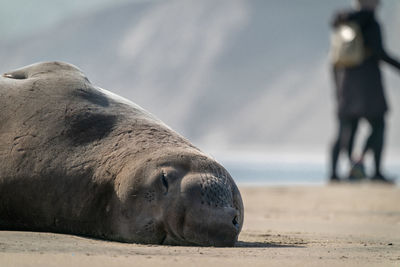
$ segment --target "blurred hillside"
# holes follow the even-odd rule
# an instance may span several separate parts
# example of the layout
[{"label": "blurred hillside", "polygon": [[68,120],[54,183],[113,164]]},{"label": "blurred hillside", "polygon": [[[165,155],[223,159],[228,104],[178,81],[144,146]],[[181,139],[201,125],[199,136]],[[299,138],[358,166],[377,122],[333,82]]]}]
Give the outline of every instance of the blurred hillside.
[{"label": "blurred hillside", "polygon": [[[39,61],[58,60],[74,64],[83,70],[94,84],[119,94],[137,103],[151,112],[206,151],[237,151],[248,150],[260,152],[302,152],[324,154],[332,138],[334,129],[334,102],[327,56],[329,47],[329,21],[334,10],[348,6],[349,1],[287,0],[212,0],[120,1],[103,0],[96,1],[51,1],[25,1],[28,5],[18,1],[2,4],[0,33],[0,73]],[[399,77],[391,70],[385,69],[387,94],[392,107],[389,130],[388,153],[400,158],[400,98]],[[388,48],[400,56],[400,37],[397,33],[400,26],[400,3],[395,0],[387,0],[379,15],[385,27]]]}]

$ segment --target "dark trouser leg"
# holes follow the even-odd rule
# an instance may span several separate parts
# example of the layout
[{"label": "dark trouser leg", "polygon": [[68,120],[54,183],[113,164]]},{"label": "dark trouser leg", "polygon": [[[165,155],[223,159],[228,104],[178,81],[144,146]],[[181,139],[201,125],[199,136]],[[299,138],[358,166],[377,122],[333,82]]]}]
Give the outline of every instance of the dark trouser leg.
[{"label": "dark trouser leg", "polygon": [[385,122],[383,115],[382,117],[376,118],[367,118],[368,123],[370,124],[372,129],[371,132],[370,136],[368,138],[364,148],[363,155],[369,150],[371,149],[373,151],[375,167],[375,176],[381,176],[381,157],[383,149],[384,142],[384,138]]},{"label": "dark trouser leg", "polygon": [[346,145],[349,160],[352,161],[352,155],[353,151],[354,141],[358,126],[359,120],[360,119],[353,119],[348,123],[350,123],[349,128],[350,126],[350,133],[348,134],[347,147]]},{"label": "dark trouser leg", "polygon": [[358,125],[358,119],[339,119],[339,129],[337,137],[333,145],[331,152],[331,178],[337,178],[337,165],[340,153],[342,150],[346,150],[346,151],[350,161],[352,154],[354,139]]},{"label": "dark trouser leg", "polygon": [[337,164],[340,152],[340,130],[337,138],[332,147],[331,152],[331,174],[330,178],[332,179],[336,179],[338,178],[337,171]]}]

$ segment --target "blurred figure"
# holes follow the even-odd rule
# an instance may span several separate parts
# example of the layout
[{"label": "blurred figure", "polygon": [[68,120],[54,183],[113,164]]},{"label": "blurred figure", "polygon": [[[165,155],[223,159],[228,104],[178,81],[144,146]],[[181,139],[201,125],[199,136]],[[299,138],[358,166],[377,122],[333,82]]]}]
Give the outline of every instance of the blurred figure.
[{"label": "blurred figure", "polygon": [[[381,172],[381,159],[384,142],[385,119],[385,115],[388,109],[383,87],[380,66],[380,62],[384,61],[400,70],[400,62],[389,55],[384,48],[381,31],[381,27],[375,17],[375,11],[379,4],[380,0],[355,0],[353,10],[337,13],[334,17],[332,27],[336,29],[345,23],[353,23],[358,25],[361,34],[364,47],[363,58],[361,62],[354,66],[339,66],[333,63],[333,71],[337,97],[338,127],[339,125],[338,134],[331,151],[331,170],[330,181],[334,182],[340,180],[337,173],[337,165],[340,152],[344,150],[351,163],[352,167],[348,179],[360,179],[365,177],[363,161],[366,153],[370,151],[373,153],[375,172],[371,179],[377,181],[391,183]],[[371,128],[371,132],[364,146],[360,158],[356,159],[352,156],[353,150],[353,144],[359,122],[362,118],[366,120]]]}]

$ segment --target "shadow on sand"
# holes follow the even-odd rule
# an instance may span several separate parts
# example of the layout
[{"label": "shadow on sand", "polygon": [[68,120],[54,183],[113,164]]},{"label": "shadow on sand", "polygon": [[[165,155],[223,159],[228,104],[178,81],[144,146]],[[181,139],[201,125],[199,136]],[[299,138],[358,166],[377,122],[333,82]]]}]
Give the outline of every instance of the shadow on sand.
[{"label": "shadow on sand", "polygon": [[235,247],[242,248],[304,248],[306,247],[305,244],[285,244],[270,242],[252,242],[238,241],[235,246]]}]

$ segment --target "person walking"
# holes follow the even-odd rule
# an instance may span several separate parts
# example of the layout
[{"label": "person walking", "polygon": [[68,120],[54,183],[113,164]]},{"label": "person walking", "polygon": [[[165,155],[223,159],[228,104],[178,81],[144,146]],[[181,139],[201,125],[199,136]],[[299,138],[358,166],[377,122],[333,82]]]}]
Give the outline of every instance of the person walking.
[{"label": "person walking", "polygon": [[[345,23],[354,23],[359,27],[362,38],[364,54],[363,58],[359,64],[352,66],[340,66],[333,63],[333,76],[336,88],[337,104],[337,113],[339,128],[338,133],[331,151],[331,168],[330,181],[334,182],[340,180],[337,173],[337,167],[340,151],[345,150],[348,157],[352,165],[352,169],[348,179],[354,178],[354,174],[360,178],[365,175],[363,165],[365,155],[370,151],[373,153],[375,172],[371,178],[373,181],[390,182],[382,173],[381,168],[381,160],[384,143],[385,121],[385,116],[388,110],[387,102],[385,96],[380,67],[380,62],[386,62],[400,71],[400,62],[388,54],[384,47],[380,25],[375,16],[375,11],[379,5],[380,0],[354,0],[354,9],[352,10],[337,13],[334,17],[332,28],[336,29]],[[359,122],[361,119],[365,119],[371,127],[371,132],[365,144],[360,159],[355,159],[353,155],[353,145]]]}]

